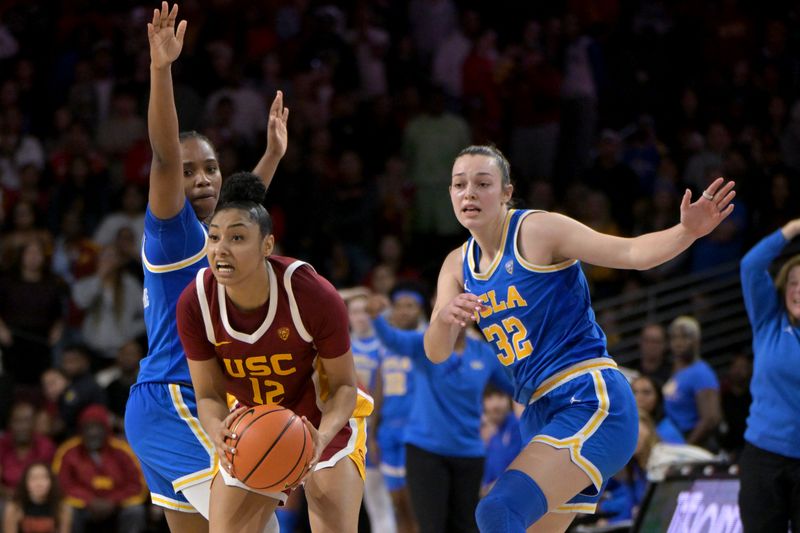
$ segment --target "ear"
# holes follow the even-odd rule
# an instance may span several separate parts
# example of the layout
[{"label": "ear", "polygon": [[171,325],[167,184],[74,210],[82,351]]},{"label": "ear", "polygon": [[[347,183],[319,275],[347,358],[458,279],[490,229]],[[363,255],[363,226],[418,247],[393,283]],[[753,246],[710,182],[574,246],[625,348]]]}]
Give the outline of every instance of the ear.
[{"label": "ear", "polygon": [[270,235],[265,236],[262,242],[262,249],[264,257],[268,257],[273,253],[275,245],[275,239],[273,234],[268,234]]},{"label": "ear", "polygon": [[513,184],[509,184],[503,187],[502,200],[502,204],[508,204],[512,197],[514,188]]}]

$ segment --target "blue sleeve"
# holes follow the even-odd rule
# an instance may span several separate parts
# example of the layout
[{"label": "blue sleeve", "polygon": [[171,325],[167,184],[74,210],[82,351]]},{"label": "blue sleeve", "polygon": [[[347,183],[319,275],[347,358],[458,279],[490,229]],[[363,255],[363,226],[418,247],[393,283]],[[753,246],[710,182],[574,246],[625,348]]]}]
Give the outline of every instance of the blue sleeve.
[{"label": "blue sleeve", "polygon": [[390,326],[383,316],[378,316],[373,322],[373,326],[378,337],[384,346],[391,351],[417,359],[426,359],[424,348],[424,334],[416,331],[410,331],[400,330]]},{"label": "blue sleeve", "polygon": [[692,387],[695,393],[702,390],[710,389],[719,390],[719,382],[717,377],[712,368],[704,362],[703,364],[697,367],[697,370],[694,374],[692,380]]},{"label": "blue sleeve", "polygon": [[768,270],[771,263],[781,252],[787,243],[781,231],[777,230],[757,243],[743,258],[740,264],[740,274],[745,305],[747,313],[754,330],[759,328],[763,324],[772,320],[780,313],[781,308],[777,291]]},{"label": "blue sleeve", "polygon": [[169,219],[159,219],[150,211],[149,206],[146,211],[144,225],[143,263],[149,270],[178,269],[181,263],[191,259],[195,261],[205,254],[206,232],[203,225],[198,219],[188,199],[187,198],[181,211],[175,216]]},{"label": "blue sleeve", "polygon": [[481,343],[480,349],[482,355],[491,368],[490,382],[499,389],[513,397],[514,395],[514,386],[505,367],[500,363],[494,350],[488,343],[480,341],[476,341]]}]

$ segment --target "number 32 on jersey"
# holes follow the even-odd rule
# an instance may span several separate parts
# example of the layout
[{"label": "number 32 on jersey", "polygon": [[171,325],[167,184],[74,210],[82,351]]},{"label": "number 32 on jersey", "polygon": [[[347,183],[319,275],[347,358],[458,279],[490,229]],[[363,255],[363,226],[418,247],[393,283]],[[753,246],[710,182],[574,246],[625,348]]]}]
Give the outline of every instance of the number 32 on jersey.
[{"label": "number 32 on jersey", "polygon": [[498,324],[492,324],[482,329],[483,334],[488,341],[494,343],[500,352],[497,357],[504,366],[508,366],[519,360],[526,358],[533,352],[532,343],[527,338],[528,333],[526,328],[517,317],[512,316],[502,320],[502,327]]}]

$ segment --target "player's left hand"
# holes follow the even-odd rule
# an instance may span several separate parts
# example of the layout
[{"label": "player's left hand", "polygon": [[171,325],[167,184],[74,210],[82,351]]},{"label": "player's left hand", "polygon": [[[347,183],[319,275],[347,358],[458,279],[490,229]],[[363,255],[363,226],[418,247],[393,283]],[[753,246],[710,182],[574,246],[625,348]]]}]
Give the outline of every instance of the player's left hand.
[{"label": "player's left hand", "polygon": [[314,449],[312,457],[307,468],[306,473],[300,483],[304,483],[313,472],[319,460],[324,447],[321,442],[320,434],[316,427],[304,416],[302,416],[302,420],[306,426],[312,438]]},{"label": "player's left hand", "polygon": [[681,224],[695,239],[705,236],[715,229],[719,224],[733,212],[734,206],[731,202],[735,196],[734,186],[736,182],[730,181],[726,182],[724,178],[719,177],[707,187],[698,200],[691,202],[691,192],[687,189],[682,199],[680,208],[681,216]]},{"label": "player's left hand", "polygon": [[235,477],[232,463],[233,457],[236,453],[236,439],[239,437],[231,432],[230,428],[231,424],[249,407],[241,406],[228,414],[225,419],[221,421],[219,426],[215,432],[211,435],[219,458],[219,463],[220,467],[225,469],[229,474]]},{"label": "player's left hand", "polygon": [[288,146],[288,135],[287,126],[289,113],[289,109],[283,106],[283,93],[279,89],[270,107],[267,134],[267,152],[272,156],[282,158],[286,151]]}]

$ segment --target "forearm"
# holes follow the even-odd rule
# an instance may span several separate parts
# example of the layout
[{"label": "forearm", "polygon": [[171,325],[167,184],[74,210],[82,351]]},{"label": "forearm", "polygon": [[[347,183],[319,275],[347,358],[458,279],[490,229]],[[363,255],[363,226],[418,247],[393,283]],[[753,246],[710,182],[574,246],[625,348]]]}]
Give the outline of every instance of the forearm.
[{"label": "forearm", "polygon": [[690,247],[696,239],[680,224],[664,230],[645,234],[631,239],[629,252],[630,256],[630,263],[635,270],[647,270],[660,265],[676,257]]},{"label": "forearm", "polygon": [[347,422],[351,417],[356,405],[357,391],[355,385],[340,385],[333,391],[330,397],[323,406],[321,420],[318,430],[319,432],[320,444],[324,450],[333,438]]},{"label": "forearm", "polygon": [[718,422],[711,418],[701,418],[687,437],[687,444],[691,444],[699,446],[704,446],[706,440],[716,427]]},{"label": "forearm", "polygon": [[170,66],[162,67],[150,66],[150,95],[148,107],[148,132],[154,159],[161,164],[180,164],[179,126],[175,104]]},{"label": "forearm", "polygon": [[424,336],[424,343],[425,353],[429,360],[435,363],[440,363],[446,360],[453,352],[460,327],[457,325],[446,324],[441,318],[437,317],[430,324]]},{"label": "forearm", "polygon": [[230,412],[224,399],[214,395],[198,398],[197,403],[198,417],[203,428],[207,434],[212,435]]},{"label": "forearm", "polygon": [[261,178],[266,188],[268,189],[270,185],[281,159],[280,155],[271,151],[268,147],[254,168],[252,172]]}]

